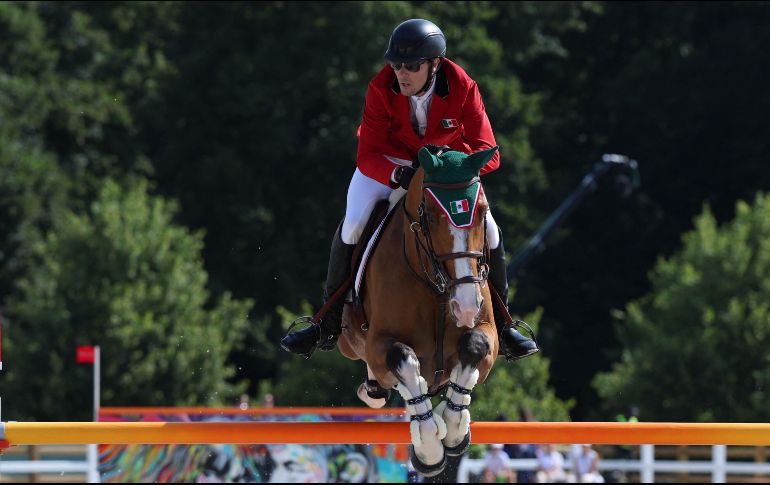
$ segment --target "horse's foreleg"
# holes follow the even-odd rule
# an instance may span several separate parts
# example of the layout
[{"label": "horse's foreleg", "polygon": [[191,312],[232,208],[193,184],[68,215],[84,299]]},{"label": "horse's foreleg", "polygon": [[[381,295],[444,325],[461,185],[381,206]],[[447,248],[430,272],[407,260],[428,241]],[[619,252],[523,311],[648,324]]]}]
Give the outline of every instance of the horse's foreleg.
[{"label": "horse's foreleg", "polygon": [[367,363],[367,380],[360,385],[357,391],[357,397],[372,408],[380,408],[384,406],[390,395],[390,391],[381,387],[369,365]]},{"label": "horse's foreleg", "polygon": [[447,433],[443,441],[448,455],[455,456],[463,454],[466,450],[470,441],[470,418],[469,407],[471,400],[471,391],[478,381],[479,375],[478,365],[489,353],[491,348],[488,337],[483,333],[472,331],[464,334],[458,343],[458,354],[460,362],[454,367],[450,375],[450,383],[446,395],[446,399],[438,405],[435,412],[442,415],[447,427]]},{"label": "horse's foreleg", "polygon": [[420,374],[419,362],[413,350],[406,345],[396,342],[389,349],[386,358],[387,367],[398,379],[397,389],[405,401],[407,410],[411,420],[410,429],[413,446],[411,461],[417,471],[428,477],[436,475],[443,471],[446,464],[446,458],[441,440],[446,434],[446,427],[440,416],[433,414],[432,403],[427,395],[428,387],[426,381]]}]

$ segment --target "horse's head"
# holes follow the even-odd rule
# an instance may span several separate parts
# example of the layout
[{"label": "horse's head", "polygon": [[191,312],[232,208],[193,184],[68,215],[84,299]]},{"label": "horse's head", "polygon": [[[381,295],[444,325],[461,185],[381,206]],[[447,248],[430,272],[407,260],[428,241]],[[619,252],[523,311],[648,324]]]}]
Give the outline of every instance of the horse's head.
[{"label": "horse's head", "polygon": [[483,301],[481,289],[486,282],[488,267],[485,262],[487,252],[486,229],[486,214],[489,208],[479,178],[480,170],[495,154],[498,147],[468,155],[454,150],[435,155],[424,147],[418,154],[424,177],[414,176],[407,198],[407,205],[416,210],[418,220],[414,220],[410,227],[414,234],[419,258],[426,277],[436,292],[448,296],[449,312],[459,326],[474,327]]}]

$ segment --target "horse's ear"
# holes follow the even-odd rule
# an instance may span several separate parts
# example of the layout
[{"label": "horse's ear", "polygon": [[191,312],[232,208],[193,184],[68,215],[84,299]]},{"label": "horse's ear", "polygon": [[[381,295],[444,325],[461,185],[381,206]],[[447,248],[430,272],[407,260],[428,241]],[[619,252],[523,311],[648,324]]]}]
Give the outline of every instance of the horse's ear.
[{"label": "horse's ear", "polygon": [[498,150],[499,149],[498,145],[489,149],[477,152],[472,154],[468,156],[465,162],[471,167],[477,170],[479,170],[489,162]]},{"label": "horse's ear", "polygon": [[418,159],[420,166],[424,169],[426,173],[430,173],[442,165],[442,161],[430,152],[427,148],[423,147],[418,152]]}]

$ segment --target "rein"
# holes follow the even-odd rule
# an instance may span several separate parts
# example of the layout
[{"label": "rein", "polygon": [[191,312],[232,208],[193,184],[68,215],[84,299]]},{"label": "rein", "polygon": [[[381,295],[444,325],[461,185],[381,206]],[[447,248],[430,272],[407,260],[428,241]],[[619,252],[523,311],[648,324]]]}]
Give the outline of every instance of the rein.
[{"label": "rein", "polygon": [[[487,238],[486,217],[484,217],[484,240],[483,251],[464,251],[440,255],[436,254],[428,224],[425,208],[425,197],[423,192],[416,219],[412,217],[406,206],[406,196],[402,201],[402,209],[410,223],[409,227],[413,234],[417,258],[422,269],[423,275],[417,273],[410,262],[406,252],[406,233],[402,239],[402,250],[405,263],[417,280],[423,284],[435,294],[438,307],[436,326],[436,344],[434,381],[428,393],[433,395],[439,391],[444,372],[443,366],[444,362],[443,351],[446,315],[449,297],[448,289],[461,284],[479,284],[483,288],[488,277],[489,267],[486,261],[489,250]],[[478,276],[471,275],[458,278],[451,278],[444,263],[448,261],[463,258],[473,258],[477,259]],[[459,183],[423,183],[422,190],[433,187],[446,190],[459,189],[464,189],[480,181],[479,177],[474,177],[468,181]],[[426,258],[432,270],[432,276],[425,264]],[[420,238],[422,232],[425,242]]]}]

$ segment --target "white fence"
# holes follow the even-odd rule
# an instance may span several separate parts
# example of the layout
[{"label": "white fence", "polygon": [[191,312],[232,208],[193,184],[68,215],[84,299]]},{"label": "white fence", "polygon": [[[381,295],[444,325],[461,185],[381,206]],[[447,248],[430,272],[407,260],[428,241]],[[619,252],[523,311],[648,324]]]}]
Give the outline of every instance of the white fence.
[{"label": "white fence", "polygon": [[[85,451],[85,460],[36,459],[26,460],[14,459],[6,456],[0,455],[0,478],[4,475],[52,474],[85,474],[88,483],[100,483],[100,477],[97,469],[98,465],[98,454],[97,445],[87,445],[83,448]],[[57,446],[49,446],[48,449],[57,449]]]},{"label": "white fence", "polygon": [[[712,446],[712,457],[711,461],[699,460],[686,461],[670,460],[655,460],[654,445],[640,445],[640,460],[600,460],[599,467],[600,472],[614,471],[629,472],[638,472],[642,483],[654,483],[655,472],[692,473],[710,473],[712,483],[725,483],[727,474],[751,475],[756,474],[770,474],[770,463],[727,462],[727,447],[723,445]],[[460,463],[458,474],[458,483],[468,483],[470,474],[480,474],[483,469],[483,459],[466,459]],[[519,471],[534,471],[538,465],[535,459],[511,459],[511,469]],[[565,458],[565,469],[570,470],[572,466],[572,459]],[[579,452],[579,445],[571,450],[573,454]]]}]

